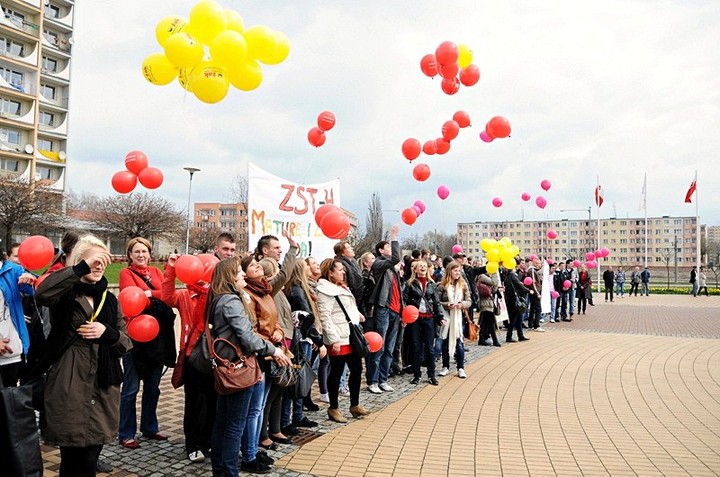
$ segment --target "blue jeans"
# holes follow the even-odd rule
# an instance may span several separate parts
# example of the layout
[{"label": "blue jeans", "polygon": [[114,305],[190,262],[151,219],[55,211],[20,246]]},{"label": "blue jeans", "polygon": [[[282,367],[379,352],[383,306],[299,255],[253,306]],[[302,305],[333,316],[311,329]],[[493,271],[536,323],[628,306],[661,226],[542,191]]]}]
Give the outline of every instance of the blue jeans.
[{"label": "blue jeans", "polygon": [[238,457],[241,445],[241,439],[245,430],[255,385],[247,389],[227,395],[219,395],[217,399],[216,416],[212,436],[212,449],[211,456],[213,476],[234,477],[239,476],[238,467]]},{"label": "blue jeans", "polygon": [[378,306],[375,311],[376,331],[383,339],[383,346],[379,351],[369,354],[366,359],[367,370],[366,374],[367,384],[373,384],[388,382],[389,372],[393,359],[393,352],[398,332],[400,320],[400,315],[392,311],[388,308]]},{"label": "blue jeans", "polygon": [[[129,353],[122,356],[124,373],[120,402],[119,432],[118,437],[120,441],[135,438],[137,431],[136,398],[139,391],[140,379],[136,370],[133,355]],[[163,365],[150,370],[150,375],[143,380],[143,392],[141,406],[140,431],[144,434],[156,434],[159,430],[157,415],[157,406],[160,394],[159,384],[161,380]]]},{"label": "blue jeans", "polygon": [[[304,397],[296,399],[290,398],[289,393],[285,393],[283,397],[282,409],[281,428],[303,419],[303,403]],[[307,342],[299,342],[300,346],[303,353],[308,362],[310,361],[312,353],[312,345]]]},{"label": "blue jeans", "polygon": [[242,455],[243,461],[249,462],[255,460],[258,449],[259,438],[263,419],[263,412],[266,396],[265,391],[266,387],[265,374],[262,381],[258,382],[252,389],[245,428],[242,438]]},{"label": "blue jeans", "polygon": [[[457,338],[455,345],[455,358],[457,366],[457,369],[464,369],[464,343],[462,338]],[[442,349],[442,363],[444,368],[450,368],[449,343],[450,338],[443,340]]]},{"label": "blue jeans", "polygon": [[576,292],[575,285],[574,285],[570,287],[568,300],[569,310],[570,315],[573,315],[575,311],[575,302]]},{"label": "blue jeans", "polygon": [[625,291],[624,290],[624,282],[617,282],[616,285],[616,293],[615,291],[616,296],[624,296]]},{"label": "blue jeans", "polygon": [[645,294],[643,295],[649,296],[649,282],[642,282],[641,287],[641,295]]}]

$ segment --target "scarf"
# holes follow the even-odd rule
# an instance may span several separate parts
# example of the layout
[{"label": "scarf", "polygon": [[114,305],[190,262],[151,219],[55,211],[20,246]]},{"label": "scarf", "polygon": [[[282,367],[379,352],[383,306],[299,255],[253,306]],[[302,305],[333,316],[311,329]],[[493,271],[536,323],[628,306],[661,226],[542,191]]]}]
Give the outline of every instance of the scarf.
[{"label": "scarf", "polygon": [[251,279],[248,277],[246,277],[246,289],[261,298],[271,293],[272,291],[272,286],[265,276],[263,277]]},{"label": "scarf", "polygon": [[207,305],[209,288],[203,286],[187,285],[187,289],[191,296],[196,296],[194,303],[194,308],[192,314],[190,326],[187,336],[183,336],[181,340],[181,347],[185,348],[184,354],[189,357],[193,349],[196,345],[205,328],[205,310]]},{"label": "scarf", "polygon": [[[98,386],[103,389],[121,384],[123,380],[123,374],[118,353],[112,349],[111,345],[104,340],[100,339],[94,341],[99,345],[98,352],[98,365],[96,379]],[[117,299],[112,293],[107,293],[105,299],[103,306],[95,321],[99,322],[111,329],[118,331],[117,327],[118,305]],[[82,282],[78,283],[75,287],[76,294],[92,297],[95,311],[102,301],[102,295],[107,289],[108,282],[106,278],[102,277],[100,281],[91,284]]]}]

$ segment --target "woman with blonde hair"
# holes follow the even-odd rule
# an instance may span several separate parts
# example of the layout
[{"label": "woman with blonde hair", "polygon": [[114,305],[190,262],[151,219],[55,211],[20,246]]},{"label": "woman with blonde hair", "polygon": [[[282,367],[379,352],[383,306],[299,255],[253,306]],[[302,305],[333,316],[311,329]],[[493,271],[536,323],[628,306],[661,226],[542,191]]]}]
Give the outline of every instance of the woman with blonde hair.
[{"label": "woman with blonde hair", "polygon": [[[446,273],[439,287],[440,302],[444,310],[445,317],[442,321],[443,329],[441,338],[443,339],[442,350],[442,369],[438,375],[443,376],[449,374],[450,363],[449,348],[452,343],[455,350],[455,355],[458,377],[466,378],[464,367],[463,317],[464,313],[472,304],[471,295],[465,280],[462,276],[462,264],[452,260],[446,267]],[[430,383],[434,385],[438,384],[437,380],[430,379]]]}]

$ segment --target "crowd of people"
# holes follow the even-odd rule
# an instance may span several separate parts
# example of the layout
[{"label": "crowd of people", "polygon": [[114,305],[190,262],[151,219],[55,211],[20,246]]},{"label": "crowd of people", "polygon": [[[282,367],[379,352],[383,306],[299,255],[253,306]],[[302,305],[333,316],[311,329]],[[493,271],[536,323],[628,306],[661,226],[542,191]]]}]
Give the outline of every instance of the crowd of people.
[{"label": "crowd of people", "polygon": [[[398,240],[399,226],[393,226],[388,239],[358,258],[347,240],[336,243],[333,257],[298,258],[298,245],[289,233],[282,234],[290,246],[284,255],[279,237],[264,235],[253,252],[238,252],[233,235],[219,234],[213,252],[218,260],[211,279],[176,288],[177,254],[169,255],[163,270],[151,266],[152,244],[142,236],[131,239],[126,246],[127,267],[120,271],[118,288],[139,287],[148,298],[144,313],[155,317],[160,328],[157,337],[146,343],[131,339],[117,298],[109,291],[104,272],[112,259],[104,243],[90,234],[67,232],[51,268],[39,279],[8,259],[0,267],[0,321],[4,326],[0,342],[0,374],[6,387],[41,375],[46,381],[40,427],[46,443],[60,447],[60,476],[95,475],[103,446],[115,441],[130,450],[143,446],[143,440],[166,440],[157,415],[163,369],[172,368],[172,386],[184,389],[183,429],[188,460],[194,463],[210,459],[214,476],[238,476],[238,469],[253,473],[269,473],[274,462],[266,451],[290,444],[301,427],[311,428],[319,425],[309,417],[321,409],[309,394],[297,397],[273,377],[273,369],[294,365],[299,354],[316,369],[320,401],[327,404],[327,418],[341,424],[370,414],[361,402],[362,382],[372,394],[393,393],[389,377],[407,374],[410,385],[419,385],[425,372],[427,384],[435,385],[452,371],[460,380],[467,377],[464,367],[465,343],[473,323],[478,325],[477,345],[501,347],[499,331],[505,329],[505,344],[529,340],[526,331],[544,332],[543,323],[569,321],[593,305],[592,276],[583,264],[576,268],[572,260],[550,265],[546,272],[540,258],[518,259],[516,268],[489,273],[482,260],[469,261],[463,253],[438,258],[423,248],[403,257]],[[237,345],[244,355],[256,357],[265,377],[253,385],[235,393],[217,394],[213,376],[196,364],[203,359],[201,341],[207,329],[212,339],[222,337]],[[606,268],[602,276],[606,302],[625,295],[626,280],[632,286],[627,294],[648,294],[649,271]],[[383,339],[380,349],[364,356],[350,344],[351,325],[375,332]],[[704,281],[703,269],[690,276],[696,296]],[[403,319],[403,309],[412,304],[419,312],[416,320]],[[139,435],[135,403],[142,387]],[[178,313],[180,336],[175,339],[175,309]],[[343,396],[349,397],[347,409],[341,406]],[[551,295],[549,311],[542,298]]]}]

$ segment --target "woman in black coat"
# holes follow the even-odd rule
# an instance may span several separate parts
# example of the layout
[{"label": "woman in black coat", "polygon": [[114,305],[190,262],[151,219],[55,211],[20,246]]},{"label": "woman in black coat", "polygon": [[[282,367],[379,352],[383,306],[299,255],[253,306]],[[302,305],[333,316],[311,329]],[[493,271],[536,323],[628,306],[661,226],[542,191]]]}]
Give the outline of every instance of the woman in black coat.
[{"label": "woman in black coat", "polygon": [[[517,274],[516,270],[508,270],[504,281],[505,289],[505,297],[509,319],[509,323],[507,328],[506,343],[529,340],[523,333],[522,324],[522,312],[516,306],[516,297],[519,297],[521,302],[525,304],[528,290],[522,282]],[[516,341],[512,336],[514,327],[517,331],[518,338]]]}]

